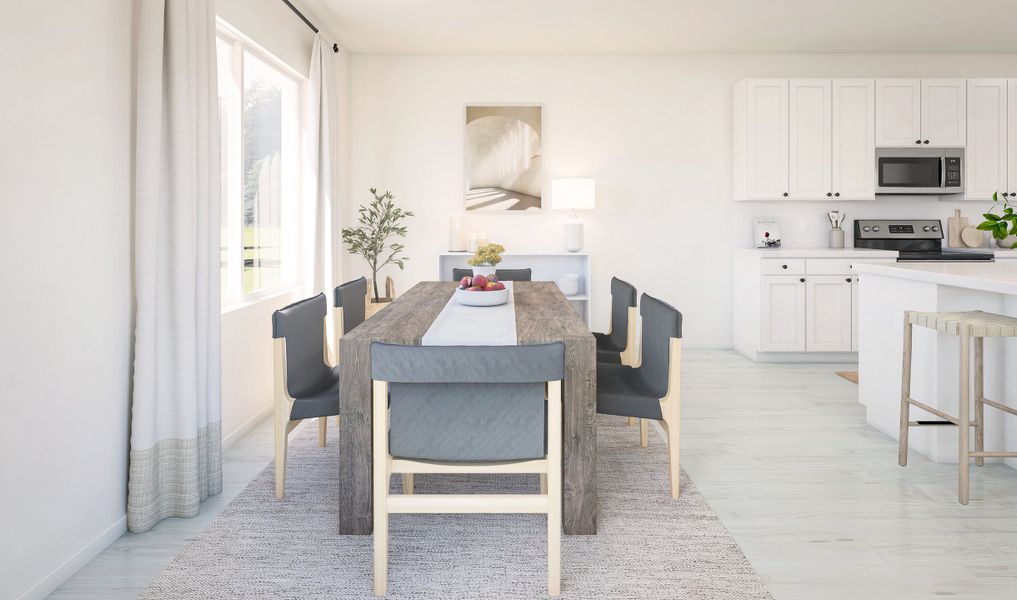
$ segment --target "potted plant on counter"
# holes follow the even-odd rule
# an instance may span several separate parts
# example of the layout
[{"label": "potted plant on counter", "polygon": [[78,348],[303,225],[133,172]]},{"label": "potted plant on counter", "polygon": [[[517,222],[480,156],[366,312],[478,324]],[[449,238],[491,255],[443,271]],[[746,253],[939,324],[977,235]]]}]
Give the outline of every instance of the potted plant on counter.
[{"label": "potted plant on counter", "polygon": [[474,276],[481,275],[493,275],[496,271],[495,267],[502,261],[501,253],[505,252],[505,248],[501,244],[492,243],[479,247],[473,256],[466,262],[473,267]]},{"label": "potted plant on counter", "polygon": [[[988,211],[982,215],[985,220],[977,225],[977,229],[990,232],[1000,248],[1017,248],[1017,214],[1015,214],[1014,207],[1008,203],[1005,192],[1001,201],[997,193],[993,193],[994,204]],[[1000,213],[993,212],[998,210]]]},{"label": "potted plant on counter", "polygon": [[375,198],[369,205],[359,207],[359,225],[355,227],[346,227],[341,230],[342,240],[348,252],[362,256],[367,262],[372,274],[373,297],[367,311],[367,316],[371,315],[394,299],[389,295],[380,297],[378,283],[378,274],[381,269],[390,264],[394,264],[402,270],[409,258],[400,254],[405,250],[404,244],[397,242],[388,243],[391,237],[405,238],[408,229],[403,223],[404,219],[415,216],[413,212],[405,211],[394,204],[394,195],[388,191],[379,195],[376,188],[370,188],[370,192]]}]

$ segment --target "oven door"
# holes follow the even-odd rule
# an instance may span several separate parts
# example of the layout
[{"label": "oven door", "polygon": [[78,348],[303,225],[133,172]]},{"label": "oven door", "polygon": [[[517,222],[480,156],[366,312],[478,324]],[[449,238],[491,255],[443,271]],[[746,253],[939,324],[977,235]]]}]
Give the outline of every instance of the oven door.
[{"label": "oven door", "polygon": [[962,158],[956,151],[924,149],[879,149],[876,156],[877,194],[925,194],[934,195],[955,194],[963,192],[960,167]]}]

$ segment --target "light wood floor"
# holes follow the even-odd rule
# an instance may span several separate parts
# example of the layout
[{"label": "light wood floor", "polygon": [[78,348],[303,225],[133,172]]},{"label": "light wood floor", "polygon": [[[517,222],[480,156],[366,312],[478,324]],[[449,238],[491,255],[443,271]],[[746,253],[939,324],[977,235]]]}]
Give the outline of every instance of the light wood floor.
[{"label": "light wood floor", "polygon": [[[995,464],[972,470],[971,503],[965,508],[956,503],[956,467],[933,464],[913,453],[908,469],[896,466],[896,443],[864,424],[864,409],[856,402],[857,386],[834,374],[852,365],[755,364],[728,350],[686,350],[683,374],[682,464],[779,600],[955,598],[975,599],[1017,598],[1017,471]],[[205,503],[198,519],[165,521],[143,536],[125,535],[54,593],[57,598],[134,598],[272,458],[272,429],[268,420],[227,451],[224,458],[225,493]],[[656,440],[647,451],[663,451],[663,444]],[[638,428],[633,428],[633,443],[638,443]]]}]

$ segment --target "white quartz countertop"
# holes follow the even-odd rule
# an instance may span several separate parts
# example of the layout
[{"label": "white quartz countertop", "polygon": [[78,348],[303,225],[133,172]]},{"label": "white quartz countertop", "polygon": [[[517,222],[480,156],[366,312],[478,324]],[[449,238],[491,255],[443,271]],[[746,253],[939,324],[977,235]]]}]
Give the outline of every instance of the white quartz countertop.
[{"label": "white quartz countertop", "polygon": [[919,263],[859,263],[852,266],[856,272],[950,286],[1010,295],[1017,295],[1017,261],[1004,260],[999,262],[981,263],[977,264],[952,262],[940,263],[933,262]]},{"label": "white quartz countertop", "polygon": [[769,256],[777,258],[897,258],[897,252],[892,250],[878,250],[859,248],[832,249],[828,248],[807,248],[783,247],[781,248],[735,248],[736,252],[753,254],[763,257]]}]

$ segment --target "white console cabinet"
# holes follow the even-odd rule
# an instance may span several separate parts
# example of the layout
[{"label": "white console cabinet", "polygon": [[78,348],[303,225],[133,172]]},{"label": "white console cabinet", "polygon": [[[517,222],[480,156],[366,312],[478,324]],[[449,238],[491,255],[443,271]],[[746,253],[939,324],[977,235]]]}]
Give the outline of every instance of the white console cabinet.
[{"label": "white console cabinet", "polygon": [[737,350],[752,359],[762,361],[854,361],[857,348],[857,276],[851,269],[856,262],[894,262],[897,252],[864,250],[792,249],[736,249],[734,263],[734,343]]}]

